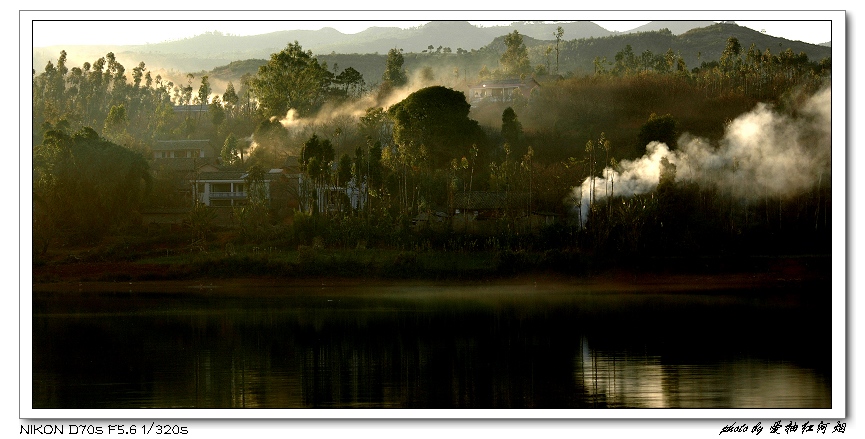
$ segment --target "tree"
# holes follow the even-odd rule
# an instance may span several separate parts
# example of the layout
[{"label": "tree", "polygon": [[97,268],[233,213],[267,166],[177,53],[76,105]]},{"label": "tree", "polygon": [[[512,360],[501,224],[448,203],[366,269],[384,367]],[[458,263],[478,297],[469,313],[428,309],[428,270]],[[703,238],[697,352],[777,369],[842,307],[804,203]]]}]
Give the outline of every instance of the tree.
[{"label": "tree", "polygon": [[678,136],[676,119],[669,114],[661,116],[652,113],[646,123],[642,125],[639,131],[637,141],[637,150],[640,155],[645,154],[647,145],[653,141],[664,143],[672,150],[677,149],[677,138]]},{"label": "tree", "polygon": [[186,74],[187,81],[187,85],[179,89],[179,99],[178,104],[189,105],[192,101],[192,93],[193,89],[192,84],[192,80],[194,79],[194,75],[190,73]]},{"label": "tree", "polygon": [[491,75],[490,71],[486,65],[483,65],[481,69],[478,74],[478,78],[483,81],[484,80],[490,79]]},{"label": "tree", "polygon": [[201,79],[201,83],[196,98],[198,104],[203,107],[209,104],[209,96],[211,92],[211,88],[209,83],[209,79],[208,75],[204,75]]},{"label": "tree", "polygon": [[260,231],[266,227],[269,223],[268,187],[265,178],[266,172],[260,165],[252,165],[248,170],[244,177],[247,195],[247,201],[246,205],[235,207],[234,212],[239,221],[241,235],[249,239],[255,240],[260,239],[261,235]]},{"label": "tree", "polygon": [[288,149],[289,141],[288,132],[280,122],[272,119],[268,119],[261,122],[256,129],[253,135],[254,142],[256,146],[252,149],[249,155],[248,161],[269,168],[275,167],[284,162]]},{"label": "tree", "polygon": [[522,126],[518,119],[516,114],[511,107],[507,107],[503,112],[502,117],[501,133],[504,141],[512,146],[512,147],[521,148],[523,141],[523,133]]},{"label": "tree", "polygon": [[385,137],[387,137],[384,132],[387,125],[388,114],[384,110],[382,107],[369,107],[366,110],[364,115],[359,118],[358,126],[358,130],[363,137],[376,141],[380,141]]},{"label": "tree", "polygon": [[564,33],[563,27],[558,26],[556,32],[553,34],[556,39],[556,74],[559,74],[559,53],[560,49],[559,45]]},{"label": "tree", "polygon": [[307,201],[305,203],[306,207],[314,212],[318,210],[311,201],[316,201],[320,204],[326,200],[317,200],[317,198],[322,191],[320,189],[326,186],[330,180],[331,170],[335,154],[331,141],[326,139],[322,140],[314,133],[304,144],[301,150],[300,157],[300,170],[306,177],[305,182],[305,186],[302,190],[304,197]]},{"label": "tree", "polygon": [[345,152],[340,158],[338,163],[337,174],[337,186],[343,187],[351,180],[352,174],[352,161],[350,156]]},{"label": "tree", "polygon": [[742,61],[740,57],[741,49],[741,45],[736,37],[730,37],[728,39],[725,47],[719,60],[720,65],[723,71],[727,74],[737,71]]},{"label": "tree", "polygon": [[461,92],[441,86],[433,86],[418,90],[390,108],[388,112],[394,122],[394,142],[409,149],[417,159],[426,159],[432,168],[446,168],[452,159],[467,155],[472,143],[482,143],[483,133],[477,122],[469,118],[470,105],[466,101],[465,95]]},{"label": "tree", "polygon": [[504,41],[506,45],[506,49],[500,59],[502,65],[506,74],[513,75],[519,75],[531,73],[531,65],[528,56],[528,51],[523,41],[523,38],[516,29],[513,32],[505,36]]},{"label": "tree", "polygon": [[271,55],[270,61],[259,67],[257,75],[253,78],[250,85],[259,103],[259,111],[266,117],[284,117],[290,109],[294,109],[301,115],[306,115],[317,109],[322,102],[326,89],[329,85],[329,71],[313,56],[311,51],[304,51],[296,40],[280,52]]},{"label": "tree", "polygon": [[129,138],[127,130],[129,124],[126,109],[124,105],[118,105],[116,106],[112,106],[105,121],[103,128],[103,134],[112,141],[118,143],[128,143]]},{"label": "tree", "polygon": [[636,71],[638,64],[637,58],[630,44],[628,44],[624,49],[616,53],[614,67],[613,65],[612,73],[619,76],[623,76],[631,74]]},{"label": "tree", "polygon": [[408,81],[406,72],[403,68],[404,58],[402,54],[402,49],[398,50],[395,48],[389,50],[386,62],[385,71],[382,77],[383,81],[387,82],[397,87],[405,85]]},{"label": "tree", "polygon": [[133,86],[136,90],[139,88],[145,72],[146,70],[144,62],[142,60],[137,67],[133,68]]},{"label": "tree", "polygon": [[218,127],[224,122],[225,118],[225,111],[219,96],[214,96],[214,97],[208,107],[208,112],[213,126]]},{"label": "tree", "polygon": [[224,105],[226,112],[229,117],[233,116],[235,110],[238,106],[240,98],[236,92],[233,84],[230,80],[222,97],[222,101]]},{"label": "tree", "polygon": [[345,95],[357,95],[359,96],[363,89],[364,84],[363,75],[352,67],[348,67],[336,76],[336,82],[344,86]]},{"label": "tree", "polygon": [[549,57],[553,49],[551,45],[548,45],[544,52],[545,57],[546,61],[546,67],[545,72],[547,73],[551,72],[550,61]]},{"label": "tree", "polygon": [[71,136],[62,130],[49,130],[45,135],[42,143],[33,147],[33,196],[45,213],[48,229],[53,232],[46,239],[74,243],[95,243],[114,228],[137,224],[139,206],[151,188],[151,178],[148,162],[142,154],[115,144],[101,137],[92,128],[83,128]]},{"label": "tree", "polygon": [[595,75],[603,75],[608,73],[607,68],[606,68],[609,64],[606,57],[597,57],[597,56],[593,59],[594,71]]},{"label": "tree", "polygon": [[238,142],[234,134],[229,133],[225,140],[220,155],[223,165],[228,166],[232,166],[238,164],[240,161],[239,151],[237,146]]}]

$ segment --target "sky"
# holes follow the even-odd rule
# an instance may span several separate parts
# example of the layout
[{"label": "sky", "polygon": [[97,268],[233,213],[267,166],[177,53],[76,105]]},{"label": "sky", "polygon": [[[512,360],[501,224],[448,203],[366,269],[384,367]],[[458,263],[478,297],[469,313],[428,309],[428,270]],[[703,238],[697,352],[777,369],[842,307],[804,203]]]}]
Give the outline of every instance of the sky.
[{"label": "sky", "polygon": [[[505,25],[515,21],[551,21],[545,19],[562,17],[561,21],[585,20],[593,17],[606,18],[623,18],[627,20],[590,20],[611,31],[627,31],[647,23],[651,20],[630,20],[637,17],[655,20],[730,20],[747,27],[778,37],[818,44],[832,40],[832,23],[818,14],[741,12],[737,13],[694,11],[688,13],[664,11],[645,11],[638,13],[617,12],[613,13],[567,11],[559,13],[547,11],[524,11],[512,12],[484,11],[483,15],[475,12],[371,13],[367,11],[317,13],[242,11],[226,14],[211,12],[198,14],[152,11],[131,14],[127,12],[72,11],[34,13],[32,21],[22,17],[22,40],[32,22],[32,47],[88,45],[131,45],[156,43],[187,38],[213,31],[235,35],[255,35],[284,30],[301,29],[315,30],[330,26],[346,34],[356,33],[373,26],[392,26],[407,28],[422,25],[432,20],[466,20],[476,25],[485,26]],[[425,20],[404,20],[422,16]]]}]

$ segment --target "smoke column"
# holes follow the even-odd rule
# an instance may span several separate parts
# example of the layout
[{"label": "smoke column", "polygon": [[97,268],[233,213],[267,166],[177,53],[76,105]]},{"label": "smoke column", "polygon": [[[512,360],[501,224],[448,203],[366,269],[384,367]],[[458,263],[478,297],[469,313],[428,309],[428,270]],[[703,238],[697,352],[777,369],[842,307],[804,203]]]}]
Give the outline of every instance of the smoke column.
[{"label": "smoke column", "polygon": [[[809,189],[830,175],[831,155],[831,87],[826,87],[807,100],[793,116],[778,113],[766,104],[759,104],[751,111],[740,116],[728,124],[722,139],[714,146],[707,140],[684,134],[679,139],[680,150],[672,151],[664,143],[652,142],[646,146],[647,153],[641,158],[632,161],[622,160],[618,170],[607,167],[594,181],[595,201],[611,196],[631,196],[650,192],[658,186],[662,159],[666,159],[676,167],[676,180],[696,182],[703,186],[713,185],[726,193],[746,201],[753,201],[768,196],[790,196]],[[582,222],[587,219],[592,183],[592,178],[588,178],[579,186],[572,189],[572,196],[577,200],[581,200],[579,208]],[[613,193],[608,193],[611,179]]]},{"label": "smoke column", "polygon": [[[393,90],[385,96],[378,96],[374,93],[368,93],[356,100],[339,104],[326,104],[313,115],[303,117],[299,115],[296,109],[290,108],[284,117],[272,117],[271,121],[277,121],[287,130],[291,133],[306,136],[312,135],[317,129],[321,129],[326,125],[342,119],[348,119],[355,123],[371,107],[382,107],[386,109],[404,99],[413,92],[428,85],[415,75],[410,83],[405,86]],[[249,153],[260,147],[262,143],[256,140],[253,133],[249,137],[250,144]]]}]

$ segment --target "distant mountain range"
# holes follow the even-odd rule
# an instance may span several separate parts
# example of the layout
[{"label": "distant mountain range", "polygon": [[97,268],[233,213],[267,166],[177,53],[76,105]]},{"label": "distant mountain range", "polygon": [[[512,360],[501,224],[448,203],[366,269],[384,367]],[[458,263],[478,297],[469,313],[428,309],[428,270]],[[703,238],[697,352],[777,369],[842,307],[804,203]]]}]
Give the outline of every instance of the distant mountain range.
[{"label": "distant mountain range", "polygon": [[[372,27],[355,34],[345,34],[329,27],[318,30],[289,30],[250,36],[235,36],[212,32],[181,40],[142,45],[113,46],[108,44],[96,46],[61,46],[34,48],[34,65],[38,69],[49,60],[56,59],[60,50],[66,50],[72,60],[92,61],[109,52],[119,53],[135,53],[162,60],[168,56],[180,58],[175,65],[165,67],[181,70],[190,69],[192,63],[197,66],[191,70],[207,69],[241,59],[267,59],[271,54],[283,49],[289,42],[298,41],[305,50],[311,50],[315,55],[332,53],[347,54],[359,54],[386,53],[393,48],[399,48],[406,52],[421,52],[429,47],[449,47],[455,52],[459,47],[465,50],[480,49],[496,38],[516,30],[525,36],[540,40],[555,40],[554,33],[560,25],[564,32],[563,38],[567,40],[604,37],[617,34],[589,21],[581,21],[554,23],[544,22],[515,22],[508,26],[475,26],[466,21],[432,21],[422,26],[406,29],[395,27]],[[714,24],[710,21],[664,21],[651,23],[635,28],[632,32],[656,30],[666,27],[676,34],[695,28]]]},{"label": "distant mountain range", "polygon": [[[419,54],[429,49],[449,48],[453,54],[460,49],[468,51],[503,47],[502,36],[517,30],[522,34],[527,47],[555,45],[555,31],[560,25],[564,31],[563,40],[602,39],[605,52],[594,54],[583,45],[572,57],[576,68],[583,68],[592,61],[577,58],[604,56],[610,59],[628,43],[639,53],[648,48],[657,54],[671,48],[682,53],[690,67],[696,67],[699,52],[704,60],[711,60],[722,48],[728,36],[737,35],[745,52],[753,41],[761,51],[770,46],[774,54],[790,46],[796,53],[804,50],[812,60],[832,55],[827,47],[785,40],[729,23],[720,24],[712,21],[654,21],[626,32],[611,32],[592,22],[586,21],[558,22],[514,22],[507,26],[476,26],[466,21],[433,21],[421,26],[405,29],[394,27],[372,27],[355,34],[344,34],[332,28],[316,30],[289,30],[250,36],[235,36],[212,32],[185,39],[144,45],[57,46],[33,49],[34,70],[41,72],[48,61],[55,62],[61,50],[67,50],[69,65],[80,65],[86,62],[92,62],[111,51],[128,69],[142,61],[150,68],[183,74],[187,72],[201,72],[245,60],[265,60],[291,42],[298,41],[302,47],[322,59],[343,55],[385,54],[392,48],[402,49],[406,53]],[[667,47],[654,47],[649,42],[644,50],[640,44],[642,32],[654,32],[667,28],[674,36]],[[368,82],[377,82],[374,71],[363,72]],[[350,66],[340,61],[341,68]],[[712,31],[698,32],[694,29]]]}]

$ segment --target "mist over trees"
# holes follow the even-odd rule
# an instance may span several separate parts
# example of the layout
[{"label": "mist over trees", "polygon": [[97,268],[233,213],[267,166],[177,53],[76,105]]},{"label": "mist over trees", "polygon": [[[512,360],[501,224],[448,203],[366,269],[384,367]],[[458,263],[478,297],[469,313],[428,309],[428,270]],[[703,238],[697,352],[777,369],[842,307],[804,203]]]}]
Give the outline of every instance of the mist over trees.
[{"label": "mist over trees", "polygon": [[[823,251],[830,232],[831,192],[826,121],[814,107],[831,92],[831,60],[811,61],[806,54],[751,44],[746,50],[734,35],[719,46],[715,59],[701,53],[698,66],[672,47],[637,50],[628,43],[594,57],[590,70],[568,69],[576,52],[625,41],[619,38],[569,40],[560,28],[546,45],[531,44],[516,30],[482,50],[433,46],[424,53],[405,53],[397,47],[377,59],[382,76],[366,76],[364,67],[324,61],[294,41],[258,67],[231,81],[215,80],[214,74],[189,73],[174,82],[150,71],[142,61],[129,71],[111,53],[80,66],[68,66],[66,51],[33,75],[34,246],[46,251],[51,245],[94,244],[111,234],[144,233],[141,212],[158,206],[190,210],[189,227],[209,222],[189,194],[189,181],[172,182],[150,166],[154,144],[168,140],[205,140],[215,147],[220,171],[294,169],[302,176],[297,208],[260,204],[236,212],[237,222],[225,230],[242,230],[238,243],[279,243],[286,247],[312,244],[351,249],[358,245],[409,250],[428,248],[465,251],[544,251],[553,249],[609,255],[683,254],[759,252],[783,242],[785,251]],[[739,155],[765,146],[735,140],[737,121],[766,118],[753,129],[761,132],[774,120],[798,120],[808,113],[810,120],[792,139],[804,159],[784,166],[787,173],[806,173],[813,177],[789,193],[760,186],[753,198],[733,189],[764,178],[759,166],[737,180],[724,180],[720,175],[744,170],[743,160],[726,162],[725,152],[740,145]],[[483,80],[535,78],[539,86],[501,102],[468,102],[469,87]],[[490,209],[483,233],[469,233],[466,211]],[[673,41],[669,30],[644,35],[653,45]],[[215,227],[198,227],[196,240],[213,241]],[[717,169],[695,159],[700,154],[723,162]]]}]

